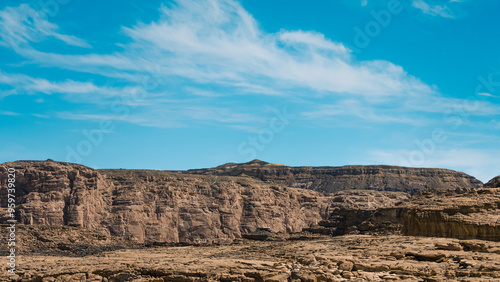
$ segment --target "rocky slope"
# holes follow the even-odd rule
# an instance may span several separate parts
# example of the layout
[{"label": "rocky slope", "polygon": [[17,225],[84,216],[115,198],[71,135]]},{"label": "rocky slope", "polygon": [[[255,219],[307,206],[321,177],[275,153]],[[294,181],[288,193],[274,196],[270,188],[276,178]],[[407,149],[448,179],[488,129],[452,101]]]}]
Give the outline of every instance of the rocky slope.
[{"label": "rocky slope", "polygon": [[500,241],[500,189],[496,188],[483,188],[479,189],[465,188],[456,188],[458,189],[444,190],[433,189],[424,191],[419,194],[414,196],[406,202],[401,205],[406,210],[403,216],[404,224],[403,229],[403,233],[407,235],[421,236],[450,237],[465,239],[479,239],[496,241]]},{"label": "rocky slope", "polygon": [[403,219],[402,215],[406,209],[394,208],[409,199],[410,195],[400,192],[386,192],[366,190],[355,190],[353,191],[341,191],[332,195],[332,199],[327,211],[327,216],[316,225],[305,229],[310,232],[338,236],[338,235],[366,233],[371,234],[378,234],[399,233],[403,224]]},{"label": "rocky slope", "polygon": [[292,187],[302,188],[329,193],[345,190],[359,189],[363,190],[394,191],[405,192],[413,194],[428,188],[441,188],[446,189],[450,188],[471,187],[478,188],[483,186],[482,182],[471,176],[464,173],[444,169],[412,168],[392,166],[371,165],[363,166],[323,167],[292,167],[255,160],[250,162],[241,164],[229,163],[215,168],[188,170],[187,172],[192,174],[238,176],[248,176],[271,183],[277,183]]},{"label": "rocky slope", "polygon": [[485,185],[484,183],[484,187],[495,188],[500,188],[500,176],[498,176],[492,179],[488,182]]},{"label": "rocky slope", "polygon": [[[131,170],[95,170],[79,165],[49,161],[42,162],[26,161],[0,165],[1,187],[6,187],[6,175],[8,167],[15,167],[16,173],[18,219],[21,224],[56,226],[77,226],[107,234],[132,238],[139,242],[148,241],[163,242],[230,241],[235,238],[240,238],[242,233],[254,231],[258,227],[269,227],[274,231],[297,232],[320,221],[326,211],[328,200],[317,192],[268,184],[248,178],[188,175],[176,172]],[[2,207],[7,205],[5,195],[1,195]],[[4,207],[0,216],[7,216]],[[6,188],[0,191],[5,194]]]},{"label": "rocky slope", "polygon": [[[327,222],[330,234],[343,234],[357,229],[357,225],[367,220],[379,208],[390,206],[408,198],[404,193],[368,191],[341,192],[329,195],[308,190],[288,187],[278,184],[269,184],[253,178],[186,174],[177,172],[138,170],[95,170],[79,165],[49,161],[25,161],[0,165],[0,185],[6,186],[6,175],[8,167],[16,168],[16,197],[19,224],[50,226],[77,226],[103,234],[130,238],[138,242],[165,242],[214,243],[229,242],[261,227],[268,227],[273,232],[293,233],[309,228],[319,228],[321,222]],[[1,218],[6,221],[6,189],[1,189],[2,203]],[[378,226],[363,231],[374,231]]]}]

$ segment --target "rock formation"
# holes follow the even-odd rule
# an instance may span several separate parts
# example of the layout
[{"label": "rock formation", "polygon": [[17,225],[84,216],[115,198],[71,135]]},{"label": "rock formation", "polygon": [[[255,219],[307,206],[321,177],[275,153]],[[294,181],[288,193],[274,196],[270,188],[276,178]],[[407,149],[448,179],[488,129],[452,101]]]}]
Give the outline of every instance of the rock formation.
[{"label": "rock formation", "polygon": [[[8,166],[16,168],[16,200],[19,223],[28,225],[80,227],[106,235],[119,236],[141,242],[219,243],[230,242],[260,228],[270,228],[272,232],[292,233],[304,230],[325,234],[336,235],[363,233],[398,232],[402,226],[405,233],[410,235],[441,236],[495,240],[498,236],[498,223],[492,223],[498,216],[499,205],[496,201],[498,194],[495,189],[484,189],[448,190],[441,187],[437,190],[426,190],[408,200],[409,194],[401,192],[377,191],[373,189],[389,190],[416,191],[433,183],[439,183],[448,187],[462,183],[480,185],[479,181],[467,175],[447,170],[416,169],[368,166],[333,168],[290,167],[256,161],[245,164],[229,164],[212,169],[185,172],[140,170],[96,170],[80,165],[50,161],[20,161],[0,165],[0,186],[6,187],[6,175]],[[341,190],[339,183],[350,183],[354,189],[325,194],[310,189]],[[6,189],[1,189],[1,219],[6,220]],[[307,182],[308,189],[288,187],[287,183],[298,187]],[[335,188],[324,188],[327,183],[333,184]],[[367,187],[373,190],[360,190]]]},{"label": "rock formation", "polygon": [[333,193],[338,191],[358,189],[363,190],[396,191],[414,194],[421,190],[429,188],[441,188],[446,189],[450,188],[471,187],[477,188],[482,187],[482,182],[471,176],[464,173],[443,169],[415,168],[376,165],[331,167],[292,167],[255,160],[250,162],[241,164],[229,163],[215,168],[188,170],[187,173],[210,175],[243,176],[248,176],[271,183],[279,183],[290,187],[303,188],[321,192]]},{"label": "rock formation", "polygon": [[495,188],[500,188],[500,176],[498,176],[494,178],[489,181],[488,183],[484,184],[484,187]]},{"label": "rock formation", "polygon": [[[275,232],[298,232],[319,222],[323,218],[328,206],[328,198],[317,192],[270,184],[249,178],[235,177],[203,176],[164,171],[130,170],[95,170],[79,165],[49,161],[43,162],[28,161],[9,163],[0,166],[1,184],[5,188],[7,167],[14,167],[16,171],[17,201],[18,219],[21,224],[56,226],[78,226],[105,234],[132,238],[137,241],[174,242],[229,242],[236,238],[241,238],[241,234],[253,231],[260,227],[269,227]],[[2,208],[6,206],[6,196],[2,195]],[[3,208],[2,217],[7,214]]]},{"label": "rock formation", "polygon": [[[349,279],[360,281],[382,281],[399,279],[434,281],[455,280],[473,276],[479,281],[500,279],[499,247],[500,235],[500,188],[477,188],[482,184],[474,178],[458,172],[436,169],[414,169],[380,166],[353,166],[337,168],[290,167],[256,161],[245,164],[229,164],[212,169],[187,171],[117,170],[96,170],[80,165],[49,161],[22,161],[0,164],[0,219],[5,223],[7,201],[6,192],[8,167],[16,168],[16,189],[18,252],[24,258],[16,277],[0,275],[0,281],[304,281],[343,281]],[[484,185],[488,187],[498,187],[498,177]],[[453,237],[458,239],[411,237],[407,236]],[[7,242],[7,232],[2,232],[0,240]],[[5,247],[0,252],[4,257],[7,251]]]},{"label": "rock formation", "polygon": [[311,232],[332,235],[339,235],[365,233],[373,234],[390,233],[397,233],[401,228],[403,224],[403,219],[402,215],[405,210],[400,208],[394,208],[405,201],[410,197],[408,194],[400,192],[385,192],[369,190],[355,190],[351,191],[341,191],[332,195],[331,202],[328,208],[326,217],[316,225],[304,230]]},{"label": "rock formation", "polygon": [[403,233],[407,235],[421,236],[450,237],[464,239],[479,239],[496,241],[500,241],[500,189],[496,188],[483,188],[479,189],[467,188],[456,188],[458,189],[444,190],[433,189],[424,191],[419,194],[414,196],[401,206],[405,206]]}]

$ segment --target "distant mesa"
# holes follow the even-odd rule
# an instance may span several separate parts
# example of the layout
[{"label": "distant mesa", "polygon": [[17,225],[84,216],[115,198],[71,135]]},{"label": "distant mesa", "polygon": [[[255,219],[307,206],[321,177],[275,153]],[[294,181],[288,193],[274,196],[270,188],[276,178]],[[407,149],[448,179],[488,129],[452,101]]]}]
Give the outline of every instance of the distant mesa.
[{"label": "distant mesa", "polygon": [[187,170],[186,173],[207,175],[230,176],[247,176],[270,183],[280,184],[292,187],[301,188],[327,193],[356,189],[384,191],[396,191],[414,194],[424,189],[433,188],[441,188],[445,189],[465,187],[479,188],[483,186],[482,182],[475,178],[464,173],[446,169],[430,168],[415,168],[381,165],[353,165],[337,167],[313,167],[309,166],[291,167],[280,164],[270,163],[256,159],[246,163],[229,163],[212,168]]}]

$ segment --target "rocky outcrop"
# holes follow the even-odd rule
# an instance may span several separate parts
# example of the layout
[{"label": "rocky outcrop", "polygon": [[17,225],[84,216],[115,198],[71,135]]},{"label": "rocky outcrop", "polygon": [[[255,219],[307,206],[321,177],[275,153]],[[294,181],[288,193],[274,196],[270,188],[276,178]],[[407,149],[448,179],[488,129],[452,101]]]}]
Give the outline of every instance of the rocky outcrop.
[{"label": "rocky outcrop", "polygon": [[495,188],[500,188],[500,176],[498,176],[492,179],[488,182],[485,185],[484,183],[484,187]]},{"label": "rocky outcrop", "polygon": [[[7,205],[6,186],[8,168],[16,169],[15,175],[17,215],[20,223],[35,225],[60,226],[64,225],[81,226],[92,230],[101,228],[101,224],[109,215],[109,207],[111,203],[111,194],[112,188],[102,175],[95,170],[81,165],[61,163],[50,161],[25,161],[0,164],[1,205],[4,210]],[[1,216],[7,216],[6,212],[2,210]]]},{"label": "rocky outcrop", "polygon": [[353,191],[343,191],[333,194],[331,203],[328,208],[328,213],[326,217],[316,225],[305,230],[310,232],[331,235],[360,234],[377,234],[398,233],[403,224],[402,217],[403,209],[395,207],[407,200],[411,196],[402,192],[385,192],[366,190],[355,190]]},{"label": "rocky outcrop", "polygon": [[445,237],[450,237],[464,239],[479,239],[495,241],[500,241],[500,189],[490,188],[475,189],[469,188],[460,188],[449,190],[426,190],[417,195],[413,196],[408,202],[404,203],[405,209],[404,218],[403,233],[407,235],[422,236]]},{"label": "rocky outcrop", "polygon": [[209,175],[248,176],[271,183],[277,183],[292,187],[309,189],[315,191],[332,193],[337,191],[358,189],[363,190],[395,191],[413,194],[424,189],[433,188],[440,188],[444,189],[466,187],[472,187],[477,188],[482,187],[482,182],[471,176],[464,173],[443,169],[419,168],[412,168],[392,166],[373,165],[361,166],[323,167],[292,167],[255,160],[244,164],[229,163],[215,168],[205,169],[188,170],[187,173]]},{"label": "rocky outcrop", "polygon": [[[392,175],[394,167],[386,168],[376,168],[366,176],[366,167],[358,167],[363,173],[357,174],[351,171],[352,176],[327,174],[338,168],[295,168],[258,162],[243,165],[245,171],[252,175],[252,169],[248,170],[247,166],[256,167],[255,173],[265,171],[258,177],[250,177],[245,173],[227,168],[240,165],[228,165],[214,169],[226,171],[219,173],[205,171],[189,172],[138,170],[96,170],[80,165],[50,161],[23,161],[0,164],[0,199],[2,207],[0,217],[5,223],[7,200],[6,194],[7,168],[16,168],[16,192],[17,218],[20,224],[58,227],[65,226],[79,227],[108,236],[118,236],[140,243],[145,242],[226,243],[261,229],[268,229],[273,233],[285,234],[306,231],[332,235],[338,235],[362,233],[369,234],[394,233],[402,229],[407,235],[438,236],[498,240],[499,189],[428,189],[408,200],[409,194],[404,192],[374,191],[378,184],[370,186],[370,190],[360,190],[361,185],[352,190],[326,193],[286,186],[280,178],[303,182],[312,177],[318,186],[330,176],[359,183],[369,183],[367,179],[386,179],[386,185],[392,177],[380,178],[380,175]],[[459,180],[442,176],[435,178],[421,178],[429,183],[437,179],[443,183],[458,185]],[[297,169],[305,169],[309,173],[299,174],[289,173]],[[400,170],[403,177],[418,177]],[[425,172],[439,174],[439,170]],[[326,179],[319,171],[325,170]],[[271,179],[271,170],[277,176]]]},{"label": "rocky outcrop", "polygon": [[[254,231],[259,227],[269,227],[275,232],[298,232],[317,223],[323,219],[328,205],[328,198],[317,192],[271,184],[250,178],[191,175],[176,172],[137,170],[95,170],[79,165],[49,161],[24,161],[0,165],[0,176],[2,187],[6,187],[6,175],[8,167],[16,168],[16,197],[19,223],[31,225],[61,226],[66,225],[81,227],[108,235],[112,235],[130,238],[139,242],[229,242],[245,233]],[[2,208],[7,206],[5,195],[2,195]],[[4,208],[2,216],[7,214]]]}]

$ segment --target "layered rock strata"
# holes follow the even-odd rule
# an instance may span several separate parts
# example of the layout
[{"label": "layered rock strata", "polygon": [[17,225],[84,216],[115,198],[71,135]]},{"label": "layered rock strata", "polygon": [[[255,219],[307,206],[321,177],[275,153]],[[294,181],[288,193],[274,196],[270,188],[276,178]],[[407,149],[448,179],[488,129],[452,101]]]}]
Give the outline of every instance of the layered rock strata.
[{"label": "layered rock strata", "polygon": [[412,168],[392,166],[373,165],[359,166],[325,167],[292,167],[255,160],[250,162],[241,164],[231,163],[208,169],[202,169],[188,170],[187,172],[192,174],[238,176],[248,176],[271,183],[277,183],[292,187],[309,189],[315,191],[332,193],[337,191],[358,189],[363,190],[394,191],[414,194],[422,190],[430,188],[438,188],[447,189],[452,188],[471,187],[478,188],[483,186],[482,182],[471,176],[464,173],[443,169],[419,168]]},{"label": "layered rock strata", "polygon": [[[139,170],[94,170],[84,166],[50,161],[42,162],[27,161],[10,163],[0,165],[1,187],[6,187],[6,175],[8,167],[14,167],[16,171],[16,196],[19,224],[54,226],[77,226],[105,234],[131,238],[139,242],[229,242],[236,238],[241,238],[241,234],[254,231],[259,227],[269,227],[274,232],[298,232],[317,223],[324,218],[328,205],[328,198],[317,192],[269,184],[249,178],[189,175],[175,172]],[[6,216],[6,196],[2,195],[2,216]],[[5,194],[6,188],[0,191]]]},{"label": "layered rock strata", "polygon": [[[20,224],[39,226],[69,226],[80,227],[106,236],[111,235],[126,238],[139,243],[144,242],[227,243],[259,229],[268,229],[273,233],[287,234],[306,230],[323,234],[338,235],[360,233],[376,234],[402,231],[407,235],[438,236],[498,240],[499,189],[428,189],[408,199],[409,193],[368,190],[360,190],[364,186],[348,191],[326,193],[286,186],[279,181],[262,181],[267,172],[259,178],[240,173],[235,176],[220,175],[212,172],[203,173],[141,170],[96,170],[80,165],[50,161],[21,161],[10,163],[0,164],[0,184],[1,218],[5,223],[7,200],[6,194],[7,168],[16,168],[16,194],[17,218]],[[274,169],[282,166],[258,162],[242,165]],[[439,178],[441,183],[459,183],[445,177]],[[277,178],[289,177],[279,171],[274,171]],[[354,183],[368,176],[362,174],[355,177]],[[314,175],[312,167],[307,177]],[[463,177],[461,182],[472,178]],[[430,183],[436,179],[432,178],[425,183]],[[385,174],[383,169],[377,173]],[[287,171],[293,168],[283,167]]]},{"label": "layered rock strata", "polygon": [[403,228],[403,233],[407,235],[443,237],[450,237],[464,239],[479,239],[496,241],[500,241],[500,189],[496,188],[484,188],[480,189],[466,188],[458,188],[449,190],[440,190],[436,189],[428,190],[414,196],[404,204],[406,211],[403,216],[404,223]]}]

